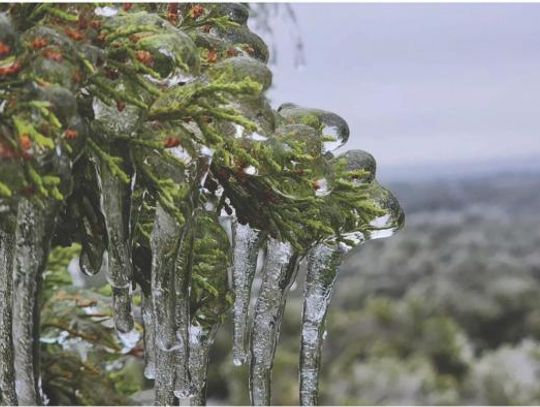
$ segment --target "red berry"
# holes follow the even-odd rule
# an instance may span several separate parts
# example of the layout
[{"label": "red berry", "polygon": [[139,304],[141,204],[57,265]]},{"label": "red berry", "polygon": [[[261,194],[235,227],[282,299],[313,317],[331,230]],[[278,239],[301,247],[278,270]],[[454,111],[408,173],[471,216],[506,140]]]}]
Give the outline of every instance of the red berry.
[{"label": "red berry", "polygon": [[74,129],[67,129],[64,134],[66,139],[71,140],[76,139],[78,136],[78,131]]},{"label": "red berry", "polygon": [[3,57],[7,55],[11,52],[11,50],[10,46],[1,41],[0,42],[0,57]]}]

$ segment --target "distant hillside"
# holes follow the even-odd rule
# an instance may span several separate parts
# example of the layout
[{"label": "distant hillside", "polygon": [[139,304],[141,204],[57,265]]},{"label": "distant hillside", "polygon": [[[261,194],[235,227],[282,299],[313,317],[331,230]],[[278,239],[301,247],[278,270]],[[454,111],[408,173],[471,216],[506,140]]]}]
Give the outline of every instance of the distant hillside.
[{"label": "distant hillside", "polygon": [[397,196],[405,209],[406,214],[410,214],[425,211],[448,210],[459,210],[469,207],[497,208],[512,213],[540,213],[540,169],[536,171],[518,171],[506,172],[497,174],[473,175],[456,178],[445,178],[419,179],[408,181],[392,181],[385,183]]},{"label": "distant hillside", "polygon": [[378,171],[378,176],[384,183],[395,181],[411,181],[441,179],[467,179],[472,177],[491,176],[495,174],[540,174],[540,157],[532,155],[515,158],[501,159],[495,160],[469,161],[449,163],[444,161],[431,164],[421,164],[415,165],[393,166],[381,165]]}]

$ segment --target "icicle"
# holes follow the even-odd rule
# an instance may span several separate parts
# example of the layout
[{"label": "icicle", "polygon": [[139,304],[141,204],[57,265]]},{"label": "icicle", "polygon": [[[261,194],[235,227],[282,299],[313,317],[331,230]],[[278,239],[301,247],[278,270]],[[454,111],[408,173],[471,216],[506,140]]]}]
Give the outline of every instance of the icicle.
[{"label": "icicle", "polygon": [[209,350],[213,343],[221,322],[228,313],[232,304],[229,285],[229,274],[232,263],[231,244],[227,234],[220,225],[220,220],[215,212],[197,211],[194,217],[193,237],[189,265],[193,278],[193,285],[190,293],[192,307],[191,324],[189,328],[189,370],[191,377],[193,396],[191,400],[191,405],[204,405],[206,397],[207,365]]},{"label": "icicle", "polygon": [[155,398],[154,405],[160,406],[167,405],[174,405],[175,401],[175,397],[173,391],[175,379],[175,362],[174,351],[173,349],[167,350],[163,350],[158,347],[156,350],[156,365],[155,384],[154,388],[155,392]]},{"label": "icicle", "polygon": [[267,244],[267,256],[263,271],[263,280],[256,306],[251,336],[251,347],[250,392],[252,405],[269,405],[271,396],[271,372],[277,344],[279,337],[279,332],[286,301],[286,296],[293,281],[298,267],[298,255],[293,252],[292,245],[270,238]]},{"label": "icicle", "polygon": [[126,200],[129,200],[129,186],[127,186],[113,174],[107,164],[98,159],[97,172],[96,171],[100,192],[100,204],[105,221],[108,243],[108,263],[106,269],[107,278],[113,289],[113,305],[115,325],[118,331],[125,333],[130,332],[134,326],[131,304],[132,264],[129,236],[129,221],[126,215]]},{"label": "icicle", "polygon": [[149,379],[155,379],[156,367],[155,331],[154,314],[152,304],[152,299],[151,295],[145,294],[143,291],[142,296],[142,301],[141,310],[144,327],[144,360],[145,364],[144,373],[145,377]]},{"label": "icicle", "polygon": [[17,399],[15,385],[15,381],[14,358],[12,336],[12,276],[13,254],[15,247],[15,231],[13,227],[7,227],[7,225],[0,225],[0,332],[0,403],[3,405],[17,405]]},{"label": "icicle", "polygon": [[343,253],[324,244],[320,244],[311,250],[308,256],[308,269],[305,282],[302,321],[302,332],[300,366],[300,399],[301,405],[318,405],[318,384],[320,364],[321,347],[323,339],[325,320],[338,268],[343,256]]},{"label": "icicle", "polygon": [[155,398],[155,405],[170,405],[174,403],[174,395],[176,352],[179,348],[175,330],[175,294],[174,281],[175,261],[180,242],[181,230],[176,220],[158,204],[156,211],[150,244],[152,252],[152,275],[151,280],[152,300],[155,328],[156,357]]},{"label": "icicle", "polygon": [[194,391],[190,401],[190,405],[201,406],[206,405],[206,393],[207,375],[208,357],[210,348],[214,341],[217,330],[217,325],[213,328],[209,330],[194,324],[190,326],[189,335],[189,344],[190,348],[189,359],[189,367],[191,375],[192,385]]},{"label": "icicle", "polygon": [[189,242],[184,238],[186,242],[185,246],[180,249],[176,258],[174,271],[176,300],[175,308],[176,338],[179,348],[175,354],[176,376],[174,386],[174,395],[180,399],[186,398],[192,395],[193,391],[191,384],[189,365],[189,336],[190,314],[190,303],[189,294],[190,290],[191,270],[190,262],[191,258],[192,242],[190,237]]},{"label": "icicle", "polygon": [[233,363],[237,366],[243,365],[247,359],[249,350],[247,341],[249,314],[249,307],[251,295],[251,290],[257,265],[257,260],[260,247],[264,239],[264,234],[257,230],[252,229],[249,225],[242,225],[234,221],[234,237],[233,260],[232,287],[235,297],[233,308]]},{"label": "icicle", "polygon": [[[40,405],[41,401],[39,385],[39,308],[38,299],[41,275],[46,264],[48,250],[56,213],[58,207],[56,203],[35,204],[23,198],[20,202],[18,207],[16,237],[16,247],[13,268],[13,334],[15,357],[16,389],[20,405]],[[37,205],[46,205],[42,207]]]},{"label": "icicle", "polygon": [[343,230],[339,240],[335,237],[329,237],[326,243],[322,243],[311,250],[308,256],[308,268],[304,291],[304,299],[302,319],[302,333],[300,363],[300,399],[301,405],[318,405],[318,386],[321,354],[321,350],[325,329],[325,320],[339,264],[347,252],[366,241],[391,236],[403,226],[404,214],[396,198],[387,190],[379,185],[375,179],[376,163],[372,155],[362,150],[351,150],[337,158],[346,160],[348,171],[365,170],[367,175],[360,179],[353,179],[353,186],[360,188],[365,187],[371,202],[379,209],[383,210],[385,214],[372,220],[360,230]]}]

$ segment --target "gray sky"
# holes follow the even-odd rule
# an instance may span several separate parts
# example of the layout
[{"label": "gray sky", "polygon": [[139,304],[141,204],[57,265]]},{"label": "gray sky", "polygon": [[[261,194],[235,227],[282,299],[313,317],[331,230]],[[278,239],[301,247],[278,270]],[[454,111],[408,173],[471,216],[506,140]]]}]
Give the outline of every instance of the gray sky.
[{"label": "gray sky", "polygon": [[297,4],[293,5],[305,44],[306,66],[303,70],[294,69],[290,24],[280,19],[274,20],[279,63],[274,68],[274,89],[269,93],[274,107],[286,101],[333,111],[342,115],[351,126],[351,137],[346,148],[361,148],[374,154],[382,168],[437,163],[444,164],[540,156],[540,4]]}]

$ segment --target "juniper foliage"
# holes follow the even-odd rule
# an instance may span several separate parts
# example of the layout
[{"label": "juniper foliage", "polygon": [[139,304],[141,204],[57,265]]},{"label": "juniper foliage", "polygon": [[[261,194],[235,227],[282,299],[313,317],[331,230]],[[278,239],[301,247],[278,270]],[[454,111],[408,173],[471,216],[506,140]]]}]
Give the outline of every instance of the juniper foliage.
[{"label": "juniper foliage", "polygon": [[[67,325],[57,305],[78,294],[42,282],[62,254],[78,254],[80,270],[91,276],[103,270],[110,284],[115,328],[124,338],[140,328],[133,318],[132,304],[141,295],[155,318],[146,320],[144,330],[154,332],[156,344],[145,344],[147,354],[156,353],[148,377],[156,376],[156,404],[171,404],[195,392],[196,402],[204,402],[204,379],[188,366],[197,354],[189,336],[197,331],[207,347],[235,299],[229,285],[231,227],[226,218],[264,232],[266,236],[290,244],[299,259],[318,243],[351,245],[350,232],[367,239],[377,227],[373,222],[389,213],[378,197],[384,190],[373,182],[374,168],[351,167],[346,156],[334,157],[331,151],[346,142],[350,133],[346,122],[336,114],[287,104],[274,111],[264,97],[273,77],[266,64],[269,57],[266,44],[246,27],[250,9],[241,4],[82,4],[1,4],[0,21],[0,254],[1,292],[13,296],[13,310],[8,295],[0,311],[2,332],[0,381],[3,404],[42,404],[44,396],[40,387],[39,341],[53,329],[91,343],[110,336],[92,331],[104,315],[85,317],[86,310]],[[84,403],[90,395],[82,393],[66,400]],[[108,338],[101,346],[114,350],[120,345]],[[391,227],[399,230],[404,218],[398,213]],[[49,304],[43,320],[40,324],[41,305]],[[62,385],[50,380],[44,392]],[[60,362],[47,359],[47,369]],[[205,364],[205,347],[199,355]]]}]

